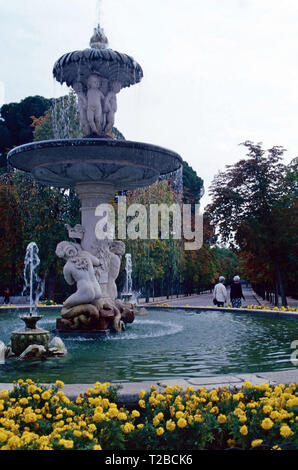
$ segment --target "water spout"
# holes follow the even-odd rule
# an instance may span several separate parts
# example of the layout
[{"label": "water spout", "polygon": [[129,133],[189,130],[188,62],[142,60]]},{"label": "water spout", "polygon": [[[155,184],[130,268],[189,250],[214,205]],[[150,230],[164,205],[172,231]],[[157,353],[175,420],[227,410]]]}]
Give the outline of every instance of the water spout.
[{"label": "water spout", "polygon": [[130,294],[132,293],[132,265],[131,254],[127,253],[125,256],[126,260],[126,266],[125,268],[126,274],[125,293]]},{"label": "water spout", "polygon": [[22,295],[29,291],[30,301],[30,317],[37,312],[37,306],[38,302],[44,291],[44,283],[39,277],[36,270],[40,263],[40,260],[38,254],[39,250],[35,242],[31,242],[27,247],[26,252],[24,263],[24,282],[25,282],[23,290]]}]

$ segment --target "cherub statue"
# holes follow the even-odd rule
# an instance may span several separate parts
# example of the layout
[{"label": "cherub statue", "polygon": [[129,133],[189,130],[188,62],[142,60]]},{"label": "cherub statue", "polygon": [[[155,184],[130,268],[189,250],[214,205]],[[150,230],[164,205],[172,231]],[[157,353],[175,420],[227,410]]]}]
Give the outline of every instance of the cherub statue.
[{"label": "cherub statue", "polygon": [[90,127],[87,116],[87,109],[88,105],[87,96],[84,90],[83,84],[80,82],[75,82],[72,86],[72,87],[76,94],[78,98],[78,108],[80,116],[80,124],[82,128],[85,135],[89,135],[91,132]]},{"label": "cherub statue", "polygon": [[88,87],[87,96],[87,119],[93,133],[96,134],[101,135],[103,130],[103,109],[105,101],[105,97],[101,90],[101,81],[99,76],[95,74],[91,74],[87,81],[87,89]]},{"label": "cherub statue", "polygon": [[82,250],[79,244],[66,241],[62,241],[57,245],[56,252],[57,256],[66,260],[66,263],[63,270],[64,278],[69,285],[72,285],[76,283],[77,291],[65,300],[64,305],[64,309],[83,304],[88,304],[93,302],[101,297],[101,289],[96,279],[93,267],[99,265],[99,260],[94,256],[87,252]]},{"label": "cherub statue", "polygon": [[107,133],[112,130],[115,120],[115,114],[117,110],[117,99],[116,94],[120,92],[122,86],[121,82],[115,80],[111,82],[110,86],[110,90],[107,95],[105,99],[104,111],[105,115],[105,123],[104,132]]}]

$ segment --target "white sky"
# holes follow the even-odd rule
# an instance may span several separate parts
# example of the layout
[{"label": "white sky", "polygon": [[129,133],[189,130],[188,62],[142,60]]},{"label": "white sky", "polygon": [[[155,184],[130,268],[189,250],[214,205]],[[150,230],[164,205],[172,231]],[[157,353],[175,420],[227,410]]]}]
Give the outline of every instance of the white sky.
[{"label": "white sky", "polygon": [[179,153],[198,173],[204,179],[206,194],[202,200],[203,206],[209,202],[208,187],[214,175],[228,164],[232,164],[245,155],[245,149],[237,145],[245,140],[260,141],[268,148],[274,145],[282,145],[287,149],[286,162],[297,156],[298,142],[298,0],[57,0],[0,0],[0,105],[38,94],[50,98],[62,95],[66,91],[51,78],[54,62],[64,53],[89,47],[89,40],[100,15],[101,22],[112,48],[133,56],[143,68],[144,78],[141,83],[119,93],[116,125],[128,140],[147,142],[169,148]]}]

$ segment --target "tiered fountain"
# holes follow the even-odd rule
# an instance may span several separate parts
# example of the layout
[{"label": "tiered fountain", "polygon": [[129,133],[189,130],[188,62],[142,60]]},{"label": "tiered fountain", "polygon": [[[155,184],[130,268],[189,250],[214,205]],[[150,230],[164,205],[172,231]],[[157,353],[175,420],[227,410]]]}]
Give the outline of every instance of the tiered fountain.
[{"label": "tiered fountain", "polygon": [[99,25],[95,30],[90,42],[90,48],[65,54],[54,64],[53,75],[59,83],[65,83],[73,89],[77,95],[81,126],[85,137],[80,139],[66,139],[42,141],[23,145],[12,150],[8,156],[10,164],[17,168],[31,173],[40,183],[57,187],[75,189],[81,201],[81,225],[68,228],[69,238],[76,241],[63,241],[58,244],[55,254],[65,260],[64,275],[67,284],[76,284],[77,291],[65,300],[61,314],[61,318],[57,319],[57,329],[61,331],[103,331],[110,329],[118,332],[122,330],[127,322],[133,322],[134,313],[132,304],[119,300],[115,281],[119,274],[121,258],[125,253],[125,246],[123,242],[96,236],[96,228],[99,218],[96,214],[96,207],[100,204],[110,202],[118,191],[136,188],[152,184],[162,175],[178,170],[182,164],[181,157],[176,153],[150,144],[112,139],[111,134],[117,108],[117,94],[124,88],[139,83],[143,75],[140,65],[131,57],[108,48],[108,41]]}]

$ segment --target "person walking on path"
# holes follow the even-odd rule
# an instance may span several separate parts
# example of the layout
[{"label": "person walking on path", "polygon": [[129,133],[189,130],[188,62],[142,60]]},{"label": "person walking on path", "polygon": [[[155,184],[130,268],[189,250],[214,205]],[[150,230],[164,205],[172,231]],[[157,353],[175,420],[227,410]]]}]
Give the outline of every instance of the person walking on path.
[{"label": "person walking on path", "polygon": [[227,291],[225,286],[224,285],[225,278],[222,276],[219,277],[219,281],[215,286],[213,292],[213,298],[214,304],[218,306],[219,307],[223,307],[225,302],[227,302]]},{"label": "person walking on path", "polygon": [[241,301],[242,297],[245,301],[245,298],[243,294],[239,276],[237,275],[235,276],[234,276],[230,291],[230,298],[232,305],[233,308],[241,308],[242,300]]},{"label": "person walking on path", "polygon": [[5,304],[9,304],[10,298],[10,289],[8,288],[6,288],[4,292],[4,302]]}]

